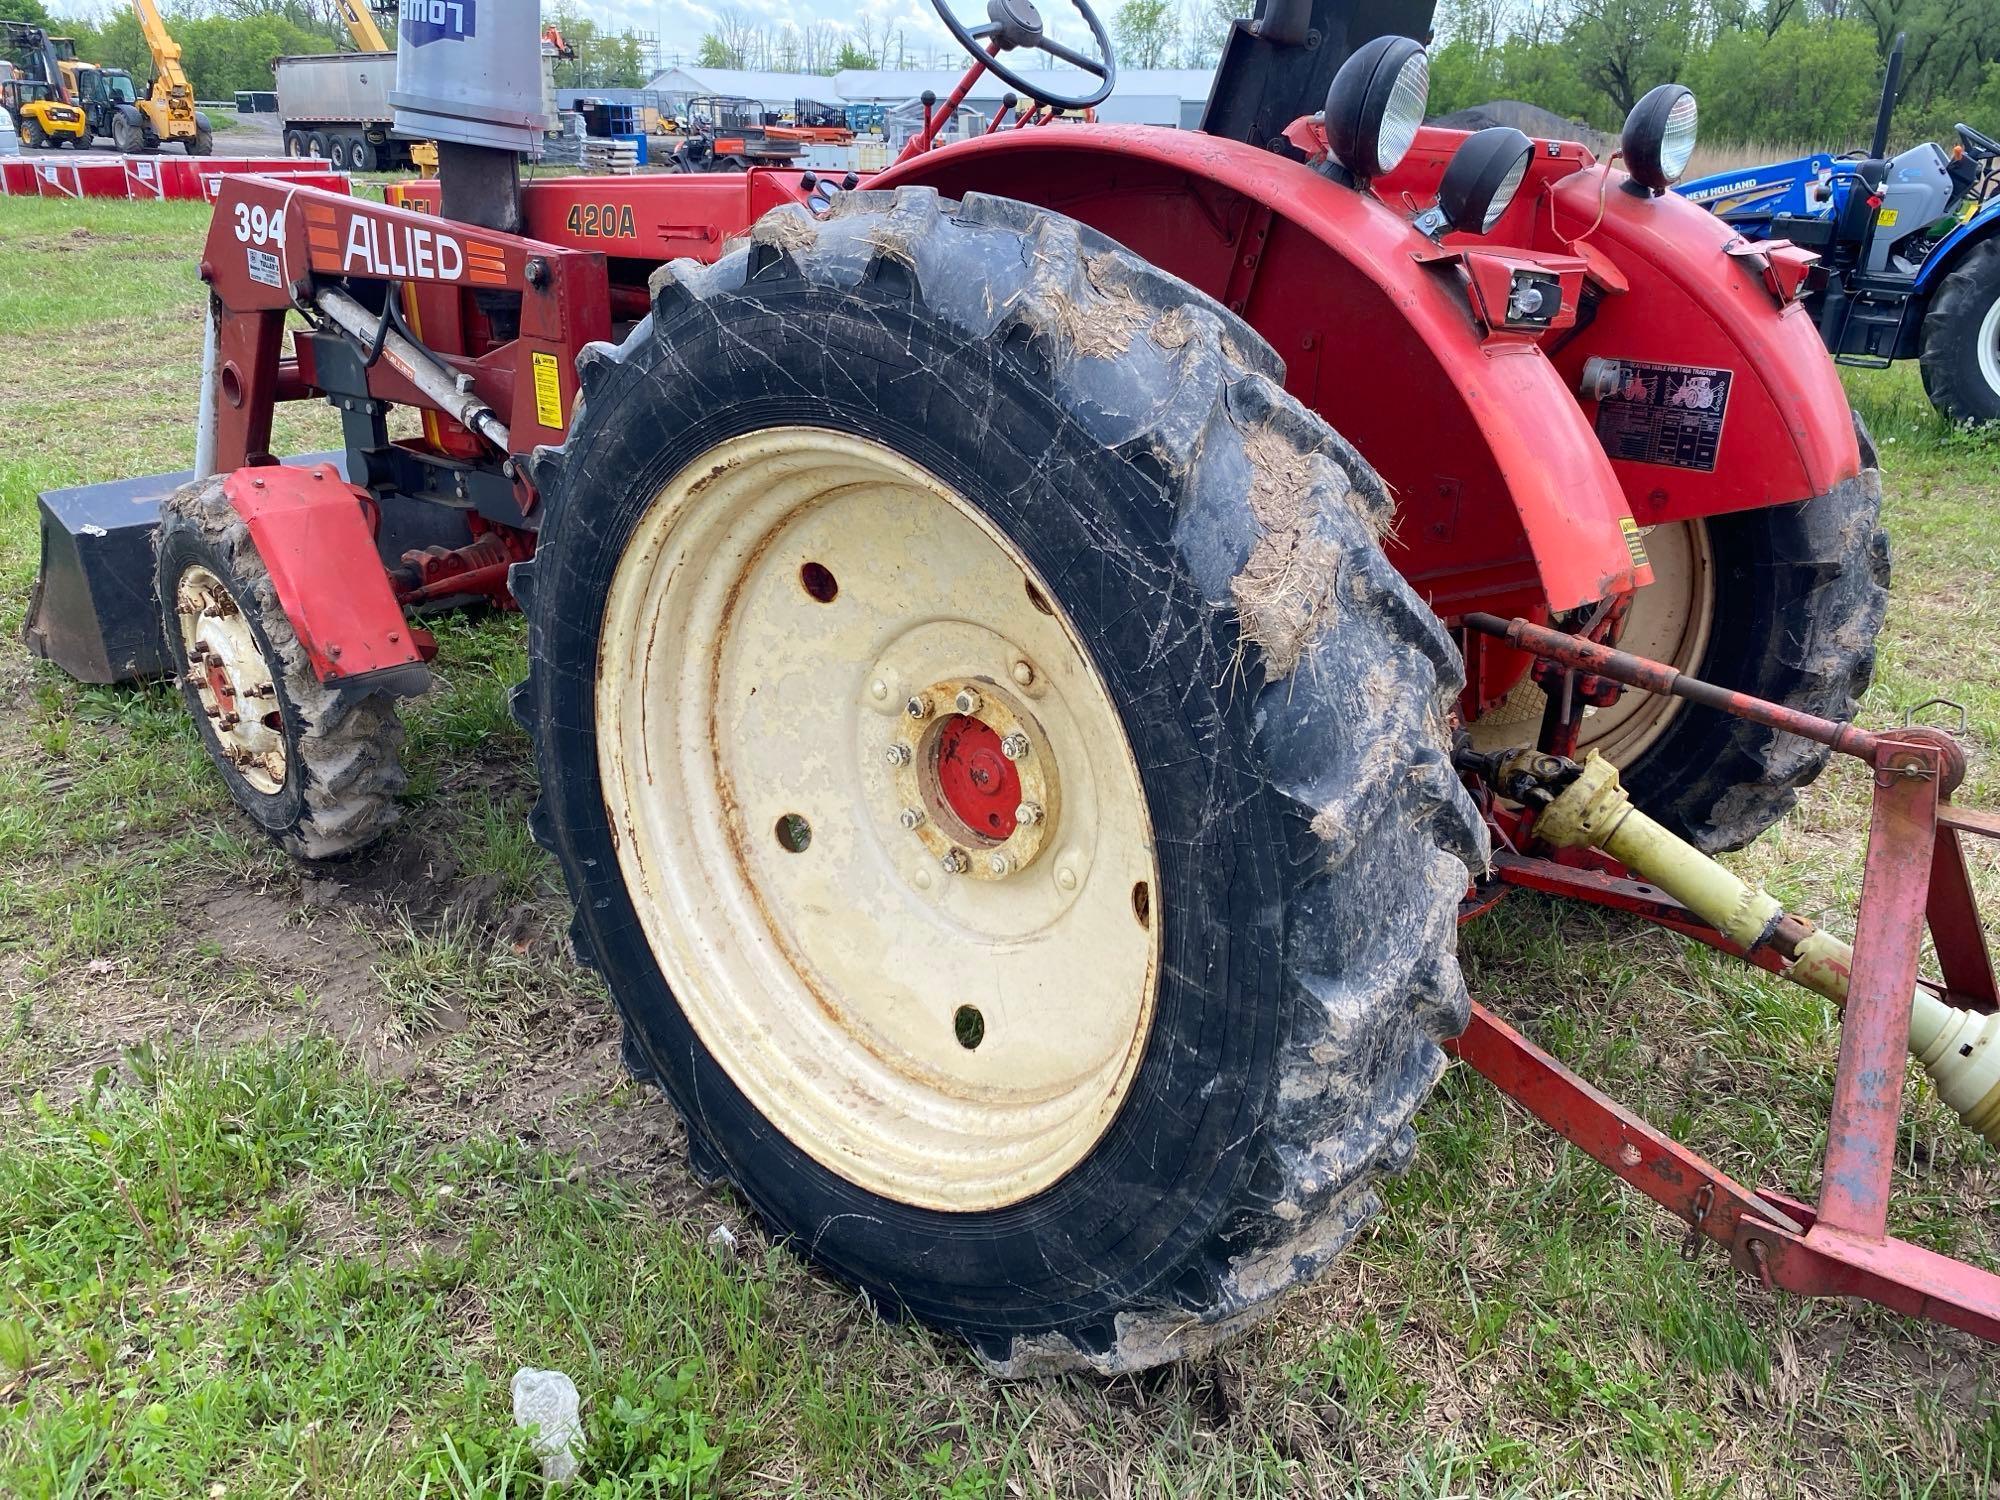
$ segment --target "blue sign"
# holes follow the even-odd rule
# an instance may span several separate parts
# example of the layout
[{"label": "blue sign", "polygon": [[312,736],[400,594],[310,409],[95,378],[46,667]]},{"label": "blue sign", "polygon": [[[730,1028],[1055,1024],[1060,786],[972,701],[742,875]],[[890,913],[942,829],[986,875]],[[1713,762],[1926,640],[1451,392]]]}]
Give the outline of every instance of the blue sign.
[{"label": "blue sign", "polygon": [[401,0],[401,27],[403,34],[414,47],[441,40],[463,41],[476,36],[476,0]]}]

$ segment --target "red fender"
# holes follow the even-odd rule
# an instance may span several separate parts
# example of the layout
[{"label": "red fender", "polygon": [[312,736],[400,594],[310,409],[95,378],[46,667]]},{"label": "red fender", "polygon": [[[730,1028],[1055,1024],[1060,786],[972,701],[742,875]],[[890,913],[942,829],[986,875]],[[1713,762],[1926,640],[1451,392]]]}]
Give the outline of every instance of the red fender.
[{"label": "red fender", "polygon": [[227,475],[223,494],[244,521],[285,614],[305,651],[314,673],[323,682],[347,681],[379,674],[422,672],[421,634],[408,625],[377,551],[370,496],[345,482],[330,465],[320,464],[309,469],[275,466],[240,468]]},{"label": "red fender", "polygon": [[[1584,364],[1592,357],[1729,372],[1728,395],[1711,467],[1687,467],[1614,458],[1612,466],[1641,525],[1803,500],[1827,492],[1859,471],[1860,460],[1845,392],[1808,311],[1796,301],[1797,279],[1768,275],[1759,260],[1729,253],[1743,238],[1716,216],[1676,195],[1642,196],[1625,189],[1626,175],[1599,164],[1578,144],[1538,141],[1532,167],[1510,208],[1484,239],[1454,235],[1453,242],[1584,254],[1591,262],[1599,296],[1578,330],[1550,335],[1544,342],[1570,390],[1578,390]],[[1377,185],[1393,201],[1427,207],[1446,165],[1466,133],[1426,127],[1398,171]],[[1598,424],[1600,403],[1580,397],[1586,417]]]},{"label": "red fender", "polygon": [[1631,517],[1619,482],[1562,376],[1532,339],[1484,332],[1473,313],[1463,272],[1386,205],[1273,153],[1192,132],[1100,125],[1087,130],[1008,131],[935,150],[876,177],[870,187],[931,184],[950,197],[985,191],[1047,206],[1089,224],[1222,301],[1258,329],[1287,362],[1286,387],[1355,444],[1397,494],[1399,512],[1391,553],[1404,574],[1442,615],[1474,609],[1570,610],[1651,581],[1625,540]]}]

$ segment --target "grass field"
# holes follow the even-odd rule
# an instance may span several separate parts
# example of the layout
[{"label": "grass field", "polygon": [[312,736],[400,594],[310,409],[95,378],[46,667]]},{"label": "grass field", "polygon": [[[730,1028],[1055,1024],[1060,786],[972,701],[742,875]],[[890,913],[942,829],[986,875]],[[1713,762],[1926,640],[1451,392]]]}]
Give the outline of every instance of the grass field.
[{"label": "grass field", "polygon": [[[17,640],[35,562],[36,490],[182,466],[190,459],[201,311],[192,265],[206,213],[187,206],[0,202],[0,1025],[0,1494],[535,1494],[541,1480],[511,1424],[508,1380],[520,1364],[566,1369],[586,1394],[588,1494],[1049,1495],[2000,1496],[2000,1362],[1987,1345],[1863,1307],[1778,1300],[1734,1277],[1716,1251],[1684,1264],[1681,1228],[1456,1068],[1422,1114],[1422,1154],[1381,1220],[1322,1286],[1220,1358],[1139,1380],[992,1385],[949,1342],[879,1322],[865,1305],[766,1242],[736,1204],[695,1184],[670,1109],[623,1078],[606,998],[564,953],[565,905],[554,870],[524,834],[532,771],[503,699],[522,667],[518,621],[444,624],[438,689],[412,708],[406,821],[380,855],[327,874],[302,873],[232,814],[170,688],[84,689],[29,659]],[[1811,1191],[1833,1071],[1836,1034],[1818,1001],[1667,936],[1522,898],[1465,934],[1473,989],[1566,1058],[1743,1176]],[[1976,739],[1969,799],[2000,800],[2000,582],[1991,544],[2000,503],[2000,444],[1942,431],[1908,370],[1856,378],[1852,390],[1883,444],[1898,577],[1868,724],[1939,693],[1968,705]],[[1913,1088],[1894,1228],[1929,1244],[2000,1263],[2000,1164]],[[1842,926],[1858,891],[1865,790],[1842,772],[1738,863],[1796,909]],[[283,416],[282,449],[329,445],[334,426],[318,409]]]}]

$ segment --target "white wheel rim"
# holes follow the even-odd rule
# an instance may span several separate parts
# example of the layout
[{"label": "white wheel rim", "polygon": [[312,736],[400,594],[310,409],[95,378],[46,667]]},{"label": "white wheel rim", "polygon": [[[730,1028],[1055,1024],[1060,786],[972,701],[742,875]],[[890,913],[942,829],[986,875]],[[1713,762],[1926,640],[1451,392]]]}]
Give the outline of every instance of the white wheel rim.
[{"label": "white wheel rim", "polygon": [[276,690],[269,667],[250,625],[221,579],[206,567],[195,565],[183,570],[176,586],[176,612],[187,663],[187,681],[192,684],[223,753],[253,789],[268,795],[281,790],[287,775],[287,754]]},{"label": "white wheel rim", "polygon": [[[695,1033],[754,1107],[813,1159],[871,1193],[927,1208],[964,1211],[1003,1207],[1052,1185],[1091,1152],[1131,1086],[1151,1024],[1159,965],[1158,873],[1148,809],[1122,720],[1075,631],[1020,553],[948,485],[881,445],[825,430],[788,426],[729,440],[687,465],[651,501],[616,569],[606,603],[596,696],[599,770],[618,859],[650,948]],[[979,834],[966,826],[1011,767],[1039,815]],[[978,752],[939,772],[932,760],[945,734]]]},{"label": "white wheel rim", "polygon": [[[1643,533],[1655,581],[1637,592],[1616,642],[1620,649],[1693,673],[1699,669],[1711,639],[1715,600],[1714,563],[1705,523],[1700,520],[1654,526]],[[1594,749],[1619,766],[1629,765],[1660,739],[1682,710],[1682,699],[1627,689],[1610,707],[1587,709],[1578,733],[1578,754]],[[1504,702],[1476,721],[1471,732],[1476,749],[1487,750],[1535,744],[1547,698],[1531,679],[1522,680]]]},{"label": "white wheel rim", "polygon": [[1977,347],[1980,371],[1990,391],[2000,397],[2000,294],[1996,294],[1984,315],[1978,336]]}]

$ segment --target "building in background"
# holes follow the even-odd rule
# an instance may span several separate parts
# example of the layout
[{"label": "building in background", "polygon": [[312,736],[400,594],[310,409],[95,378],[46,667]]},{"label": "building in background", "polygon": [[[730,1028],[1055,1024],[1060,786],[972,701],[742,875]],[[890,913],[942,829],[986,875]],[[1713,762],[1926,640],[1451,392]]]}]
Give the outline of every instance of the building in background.
[{"label": "building in background", "polygon": [[[770,111],[791,110],[798,99],[895,109],[913,103],[927,90],[943,100],[959,82],[963,70],[846,70],[832,76],[676,66],[658,73],[648,85],[667,109],[691,97],[709,94],[757,99]],[[1196,128],[1214,76],[1211,70],[1122,70],[1112,95],[1096,112],[1101,121]],[[1009,88],[987,72],[975,84],[965,100],[983,122],[991,119]],[[1064,68],[1046,70],[1051,88],[1079,94],[1085,92],[1080,72]],[[1042,70],[1024,70],[1029,77]]]}]

